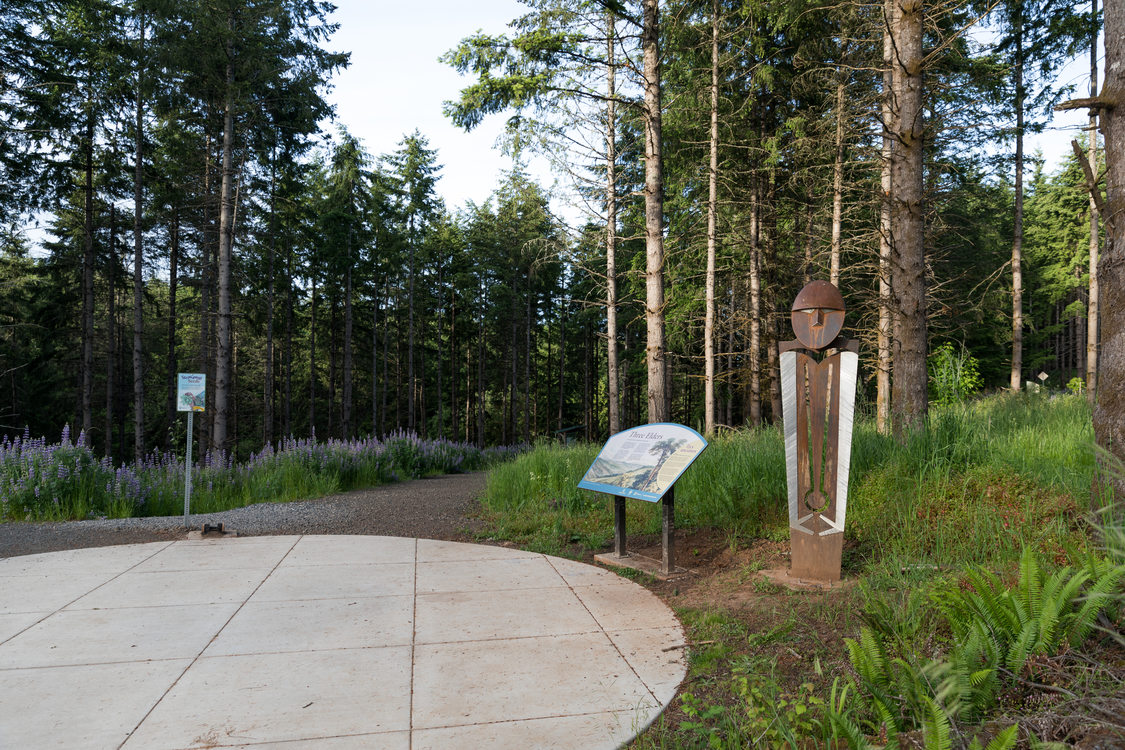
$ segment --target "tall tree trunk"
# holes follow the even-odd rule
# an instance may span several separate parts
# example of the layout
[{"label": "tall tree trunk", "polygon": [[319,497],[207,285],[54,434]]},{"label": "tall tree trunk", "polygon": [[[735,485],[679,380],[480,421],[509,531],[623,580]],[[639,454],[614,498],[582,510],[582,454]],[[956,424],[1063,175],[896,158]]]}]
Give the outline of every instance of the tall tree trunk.
[{"label": "tall tree trunk", "polygon": [[[106,372],[105,449],[104,455],[108,458],[112,458],[115,394],[116,379],[115,368],[117,357],[116,282],[117,257],[116,252],[116,208],[111,201],[109,221],[109,264],[107,272],[107,278],[109,290],[107,309],[107,351]],[[118,447],[124,453],[124,444]]]},{"label": "tall tree trunk", "polygon": [[348,260],[345,272],[345,311],[343,353],[343,375],[342,436],[345,440],[353,437],[352,415],[353,411],[353,371],[354,367],[353,356],[353,287],[351,233],[349,233],[347,245],[347,254]]},{"label": "tall tree trunk", "polygon": [[328,393],[327,424],[326,437],[340,437],[336,420],[335,422],[336,406],[338,331],[337,319],[338,313],[338,299],[334,286],[334,290],[330,297],[330,313],[328,329],[329,333],[328,362],[329,369],[328,378]]},{"label": "tall tree trunk", "polygon": [[317,289],[315,268],[310,268],[311,293],[310,298],[309,347],[309,373],[308,434],[311,439],[316,437],[316,411],[315,407],[316,397],[316,327]]},{"label": "tall tree trunk", "polygon": [[529,273],[527,290],[525,323],[524,328],[524,368],[522,430],[522,439],[525,444],[530,444],[530,416],[532,408],[530,400],[531,386],[531,329],[535,309],[531,281]]},{"label": "tall tree trunk", "polygon": [[1022,343],[1023,325],[1022,302],[1022,252],[1023,230],[1023,185],[1024,105],[1025,93],[1023,75],[1023,22],[1022,9],[1017,2],[1015,11],[1016,15],[1013,32],[1015,36],[1015,59],[1013,63],[1015,79],[1015,110],[1016,114],[1013,241],[1011,258],[1013,291],[1012,310],[1012,350],[1010,380],[1011,391],[1019,391],[1022,383]]},{"label": "tall tree trunk", "polygon": [[[1096,201],[1091,193],[1090,200],[1089,282],[1087,314],[1086,374],[1087,399],[1092,407],[1095,402],[1098,385],[1099,297],[1099,280],[1098,276],[1099,254],[1099,218]],[[1096,97],[1098,76],[1097,59],[1098,42],[1097,0],[1092,0],[1091,5],[1092,20],[1091,25],[1092,29],[1090,55],[1090,97]],[[1089,119],[1089,162],[1092,170],[1097,170],[1097,111],[1091,108]]]},{"label": "tall tree trunk", "polygon": [[645,204],[646,290],[645,314],[647,333],[646,359],[648,382],[648,420],[651,424],[669,420],[670,405],[667,378],[668,372],[666,356],[664,282],[662,141],[661,87],[661,66],[659,42],[659,0],[643,0],[642,36],[644,79],[645,171],[644,200]]},{"label": "tall tree trunk", "polygon": [[[883,95],[881,99],[881,108],[883,128],[881,162],[881,187],[878,278],[878,295],[876,429],[881,435],[890,433],[891,411],[891,383],[892,361],[893,302],[891,294],[892,260],[891,229],[891,167],[894,144],[893,127],[893,38],[886,24],[883,39],[883,59],[884,67],[882,75]],[[884,10],[888,23],[893,14],[892,7],[894,0],[885,0]]]},{"label": "tall tree trunk", "polygon": [[717,245],[718,132],[718,121],[719,29],[718,0],[712,0],[710,111],[709,136],[709,162],[707,218],[708,226],[706,260],[704,344],[705,376],[704,411],[704,435],[711,436],[715,432],[715,280]]},{"label": "tall tree trunk", "polygon": [[140,51],[141,59],[138,65],[136,98],[135,102],[134,181],[134,256],[133,345],[132,349],[134,412],[134,458],[138,464],[142,461],[145,451],[144,419],[143,316],[143,237],[142,224],[143,202],[143,114],[144,110],[143,83],[143,72],[145,48],[146,16],[143,9],[139,15],[140,33]]},{"label": "tall tree trunk", "polygon": [[267,295],[266,339],[263,380],[263,441],[265,445],[271,445],[273,441],[274,411],[274,335],[275,301],[275,264],[277,225],[276,218],[276,147],[271,150],[270,161],[269,235],[267,269]]},{"label": "tall tree trunk", "polygon": [[285,341],[282,366],[284,371],[282,425],[283,437],[288,438],[293,437],[292,420],[292,379],[293,349],[294,315],[293,284],[293,255],[292,248],[287,245],[286,256],[286,312]]},{"label": "tall tree trunk", "polygon": [[750,362],[750,392],[749,419],[752,426],[759,427],[762,422],[761,365],[761,270],[759,241],[760,237],[760,197],[758,176],[755,169],[751,177],[751,188],[750,265],[750,307],[748,311],[750,326],[749,358]]},{"label": "tall tree trunk", "polygon": [[234,86],[233,65],[228,62],[225,73],[226,95],[224,105],[222,159],[222,178],[220,198],[219,251],[218,266],[218,302],[216,374],[213,446],[220,451],[228,450],[228,425],[230,418],[230,409],[232,370],[232,331],[231,266],[234,206],[233,169],[232,163],[234,118],[233,90]]},{"label": "tall tree trunk", "polygon": [[85,137],[83,142],[85,179],[83,188],[84,202],[82,287],[83,291],[82,326],[82,357],[80,402],[81,406],[82,431],[88,433],[92,426],[92,412],[94,329],[94,279],[93,176],[94,114],[91,110],[87,115]]},{"label": "tall tree trunk", "polygon": [[563,417],[564,419],[564,403],[565,385],[564,381],[566,361],[566,333],[568,302],[564,301],[562,310],[560,328],[559,360],[558,373],[558,390],[557,429],[561,432],[564,428]]},{"label": "tall tree trunk", "polygon": [[484,321],[484,291],[482,278],[478,275],[478,302],[481,308],[478,314],[478,334],[476,363],[477,367],[477,421],[476,440],[478,448],[483,448],[485,439],[484,366],[484,340],[485,336]]},{"label": "tall tree trunk", "polygon": [[178,320],[177,315],[178,274],[180,232],[179,209],[175,208],[169,230],[169,296],[166,363],[166,391],[167,395],[166,412],[166,431],[165,448],[171,451],[173,428],[175,423],[177,411],[176,397],[177,393],[177,358],[176,345]]},{"label": "tall tree trunk", "polygon": [[610,436],[621,430],[619,383],[617,303],[617,282],[616,259],[617,237],[616,134],[615,36],[616,26],[614,12],[608,11],[606,15],[607,51],[606,175],[606,195],[607,217],[606,242],[607,306],[607,373],[608,429]]},{"label": "tall tree trunk", "polygon": [[372,435],[377,438],[381,438],[383,434],[381,428],[379,420],[378,380],[379,330],[378,326],[379,318],[379,307],[378,284],[375,283],[372,304],[372,350],[371,371]]},{"label": "tall tree trunk", "polygon": [[[1111,105],[1101,112],[1101,132],[1105,137],[1106,163],[1106,249],[1098,263],[1098,278],[1101,294],[1101,361],[1097,396],[1093,410],[1093,431],[1099,444],[1121,461],[1125,461],[1125,6],[1119,2],[1107,2],[1105,8],[1106,82],[1099,98]],[[1119,474],[1109,480],[1118,504],[1125,504],[1125,478]],[[1123,506],[1118,505],[1118,519]]]},{"label": "tall tree trunk", "polygon": [[[205,375],[213,375],[213,360],[212,353],[213,331],[212,302],[214,282],[213,250],[217,248],[217,235],[214,224],[212,182],[213,147],[212,136],[209,129],[205,137],[205,145],[203,205],[203,241],[200,248],[200,272],[201,278],[199,323],[200,327],[199,368]],[[210,434],[211,414],[204,414],[204,418],[198,421],[200,458],[205,456],[210,448]],[[205,400],[214,392],[213,377],[207,377]],[[213,405],[213,400],[207,401]]]},{"label": "tall tree trunk", "polygon": [[894,321],[894,351],[892,403],[895,435],[922,426],[927,410],[927,371],[926,366],[927,332],[925,292],[925,256],[922,206],[923,194],[923,111],[922,107],[923,23],[923,0],[894,0],[894,15],[891,25],[896,53],[894,68],[894,85],[896,112],[891,174],[892,180],[892,288],[897,309]]},{"label": "tall tree trunk", "polygon": [[830,283],[838,287],[840,274],[840,260],[842,240],[843,171],[844,159],[844,136],[846,76],[842,64],[837,70],[835,152],[833,170],[833,196],[830,257]]},{"label": "tall tree trunk", "polygon": [[416,250],[415,225],[415,218],[412,213],[409,219],[409,240],[410,244],[409,257],[408,304],[408,337],[407,394],[408,414],[407,421],[409,430],[414,433],[417,428],[415,413],[415,399],[416,395],[415,380],[415,311],[414,300]]},{"label": "tall tree trunk", "polygon": [[[1098,386],[1093,413],[1093,425],[1097,443],[1120,461],[1125,463],[1125,3],[1107,2],[1104,9],[1105,66],[1106,80],[1099,98],[1105,108],[1100,112],[1106,163],[1106,199],[1103,217],[1107,228],[1106,247],[1099,261],[1098,275],[1101,295],[1101,348]],[[1116,517],[1120,523],[1125,505],[1125,472],[1120,462],[1105,476],[1118,506]]]},{"label": "tall tree trunk", "polygon": [[443,439],[445,435],[444,426],[444,400],[442,326],[444,314],[443,263],[439,260],[437,270],[437,287],[439,299],[435,323],[436,331],[437,385],[436,389],[437,413],[437,439]]}]

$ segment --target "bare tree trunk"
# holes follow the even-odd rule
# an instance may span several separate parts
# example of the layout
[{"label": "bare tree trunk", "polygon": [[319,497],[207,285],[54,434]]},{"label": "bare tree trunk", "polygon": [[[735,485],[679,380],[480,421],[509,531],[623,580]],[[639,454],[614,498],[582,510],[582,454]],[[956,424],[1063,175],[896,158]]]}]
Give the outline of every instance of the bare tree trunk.
[{"label": "bare tree trunk", "polygon": [[263,441],[265,445],[271,445],[273,441],[274,411],[274,337],[275,299],[275,264],[277,228],[276,219],[276,148],[271,150],[270,161],[269,235],[267,270],[267,292],[266,343],[263,367]]},{"label": "bare tree trunk", "polygon": [[650,423],[663,422],[669,419],[670,406],[668,398],[664,298],[663,197],[662,151],[661,79],[659,39],[659,0],[643,0],[642,40],[644,76],[645,164],[645,202],[646,290],[645,315],[647,331],[646,357],[648,381],[648,419]]},{"label": "bare tree trunk", "polygon": [[347,241],[347,261],[345,273],[345,310],[343,355],[342,438],[347,439],[353,437],[352,415],[353,411],[353,372],[354,368],[352,339],[353,335],[353,287],[351,233]]},{"label": "bare tree trunk", "polygon": [[607,14],[607,56],[606,173],[607,228],[606,232],[607,296],[607,369],[608,429],[610,436],[621,430],[619,384],[619,371],[617,337],[617,282],[616,259],[617,235],[616,146],[615,28],[615,14],[611,10]]},{"label": "bare tree trunk", "polygon": [[294,311],[293,296],[293,267],[292,248],[287,246],[286,259],[286,314],[285,347],[283,354],[283,367],[284,371],[282,427],[284,437],[289,438],[293,436],[292,421],[292,374],[293,352]]},{"label": "bare tree trunk", "polygon": [[143,240],[142,223],[143,201],[143,71],[145,47],[146,15],[142,9],[139,17],[140,29],[140,53],[142,58],[138,65],[135,115],[134,170],[134,251],[133,350],[132,354],[134,410],[134,460],[139,464],[143,458],[145,450],[144,419],[143,316]]},{"label": "bare tree trunk", "polygon": [[477,371],[477,427],[476,434],[478,447],[483,447],[485,440],[484,355],[484,340],[485,336],[484,323],[484,290],[482,280],[478,275],[478,293],[481,309],[478,314]]},{"label": "bare tree trunk", "polygon": [[[83,145],[85,161],[84,205],[82,286],[83,290],[82,329],[82,363],[80,403],[81,407],[82,431],[88,433],[92,426],[93,354],[94,334],[94,294],[93,179],[94,119],[92,110],[87,116],[85,137]],[[107,441],[111,438],[107,433]]]},{"label": "bare tree trunk", "polygon": [[[1098,381],[1099,302],[1099,281],[1098,277],[1099,253],[1099,218],[1096,201],[1091,193],[1090,200],[1089,282],[1088,303],[1087,309],[1086,374],[1087,399],[1092,407],[1095,403]],[[1096,97],[1098,76],[1097,60],[1098,38],[1097,9],[1097,0],[1091,0],[1092,32],[1090,55],[1090,97]],[[1097,170],[1097,111],[1092,109],[1089,118],[1089,162],[1092,170]]]},{"label": "bare tree trunk", "polygon": [[760,198],[758,177],[756,173],[752,175],[751,202],[750,255],[750,308],[748,312],[750,320],[750,346],[749,350],[750,368],[750,398],[749,415],[751,426],[758,427],[762,424],[761,363],[761,277],[759,238],[760,234]]},{"label": "bare tree trunk", "polygon": [[232,334],[231,265],[234,205],[232,156],[234,119],[233,106],[233,66],[228,62],[226,69],[226,99],[224,105],[224,118],[222,156],[222,178],[220,200],[219,252],[218,265],[218,304],[216,373],[213,446],[221,451],[228,450],[228,424],[230,417],[230,408],[232,369]]},{"label": "bare tree trunk", "polygon": [[167,395],[166,414],[166,433],[165,448],[171,450],[172,445],[172,426],[175,422],[177,411],[176,399],[177,387],[177,354],[176,349],[178,274],[180,231],[179,208],[174,210],[171,226],[169,230],[169,297],[166,366],[166,391]]},{"label": "bare tree trunk", "polygon": [[444,303],[443,278],[444,263],[439,259],[437,271],[438,306],[435,323],[436,333],[436,359],[437,374],[436,393],[437,415],[437,437],[442,440],[445,436],[444,409],[443,355],[442,336],[442,325],[444,317],[443,307]]},{"label": "bare tree trunk", "polygon": [[530,402],[531,382],[531,328],[535,307],[533,303],[534,297],[529,273],[528,279],[526,303],[526,312],[524,324],[524,373],[522,417],[522,439],[525,444],[530,444],[530,415],[532,407]]},{"label": "bare tree trunk", "polygon": [[408,361],[407,368],[408,412],[407,421],[408,429],[412,432],[416,431],[415,404],[415,318],[414,298],[416,243],[414,233],[414,225],[415,217],[411,215],[409,221],[409,241],[410,245],[409,258],[408,303]]},{"label": "bare tree trunk", "polygon": [[[1106,248],[1099,261],[1098,274],[1101,298],[1101,348],[1098,386],[1093,413],[1093,425],[1097,443],[1120,461],[1125,461],[1125,3],[1107,2],[1104,9],[1105,66],[1106,80],[1099,98],[1102,107],[1101,120],[1106,162],[1106,198],[1103,216],[1107,228]],[[1119,464],[1105,477],[1113,491],[1113,498],[1118,504],[1117,521],[1122,518],[1121,503],[1125,502],[1125,481]]]},{"label": "bare tree trunk", "polygon": [[[116,286],[116,269],[117,265],[116,244],[116,207],[110,202],[109,231],[109,263],[107,278],[109,289],[107,311],[107,347],[106,380],[105,432],[106,440],[104,455],[108,458],[113,457],[112,442],[116,395],[115,391],[116,381],[115,367],[117,355]],[[119,445],[120,450],[124,453],[124,445]]]},{"label": "bare tree trunk", "polygon": [[[209,129],[205,137],[203,233],[203,241],[200,248],[200,269],[201,279],[199,324],[200,328],[200,368],[205,374],[213,375],[212,363],[213,321],[211,304],[214,282],[214,270],[212,262],[212,247],[217,238],[213,223],[212,202],[212,151],[213,147],[211,134]],[[210,414],[205,414],[203,419],[199,419],[199,447],[201,460],[210,448]],[[209,376],[205,398],[213,393],[214,387]]]},{"label": "bare tree trunk", "polygon": [[894,323],[894,350],[892,403],[895,435],[922,426],[927,410],[927,372],[926,365],[927,331],[925,292],[925,256],[922,206],[923,194],[923,109],[922,76],[923,0],[896,0],[892,3],[895,13],[891,25],[896,53],[894,75],[896,112],[892,166],[892,289],[897,308]]},{"label": "bare tree trunk", "polygon": [[712,0],[712,17],[709,158],[708,201],[707,215],[708,225],[705,292],[706,303],[704,331],[705,387],[704,400],[704,434],[710,436],[714,434],[715,428],[715,282],[717,243],[718,131],[718,111],[719,33],[718,0]]},{"label": "bare tree trunk", "polygon": [[558,403],[557,416],[558,430],[564,430],[563,418],[564,416],[564,381],[566,357],[566,315],[568,307],[568,303],[564,300],[561,318],[560,331],[558,382]]},{"label": "bare tree trunk", "polygon": [[[882,193],[880,209],[878,284],[879,297],[878,304],[876,429],[881,435],[890,433],[891,411],[891,382],[892,360],[893,302],[891,294],[892,260],[891,231],[891,162],[894,142],[892,130],[893,124],[893,40],[887,25],[883,40],[883,93],[881,106],[883,127],[881,165],[881,181]],[[888,23],[893,14],[891,6],[894,0],[885,0],[884,9]]]},{"label": "bare tree trunk", "polygon": [[308,420],[308,434],[311,439],[316,437],[316,411],[315,407],[316,395],[316,327],[317,289],[315,268],[310,268],[311,293],[310,298],[309,347],[309,387]]},{"label": "bare tree trunk", "polygon": [[1023,326],[1022,303],[1022,252],[1023,230],[1023,154],[1024,102],[1025,94],[1023,76],[1023,23],[1022,12],[1017,3],[1015,25],[1015,58],[1014,62],[1016,123],[1013,242],[1011,263],[1013,288],[1012,315],[1012,353],[1010,379],[1010,387],[1013,392],[1020,390],[1022,383],[1022,338]]},{"label": "bare tree trunk", "polygon": [[372,303],[372,339],[371,382],[372,414],[372,435],[378,438],[383,437],[379,422],[378,395],[378,367],[379,339],[378,334],[379,306],[378,287],[376,283]]},{"label": "bare tree trunk", "polygon": [[833,170],[833,198],[830,259],[830,283],[839,287],[842,226],[843,183],[845,99],[846,77],[841,65],[837,75],[835,154]]},{"label": "bare tree trunk", "polygon": [[338,327],[337,323],[338,309],[338,298],[333,286],[333,292],[330,296],[330,312],[328,330],[329,334],[328,365],[328,397],[326,437],[340,437],[335,419],[336,409],[337,359],[338,343]]}]

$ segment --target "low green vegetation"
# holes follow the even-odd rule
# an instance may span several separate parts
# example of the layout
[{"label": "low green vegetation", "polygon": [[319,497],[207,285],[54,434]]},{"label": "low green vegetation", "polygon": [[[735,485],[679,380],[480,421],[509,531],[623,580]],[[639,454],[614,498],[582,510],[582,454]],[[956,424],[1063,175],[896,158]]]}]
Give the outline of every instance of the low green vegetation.
[{"label": "low green vegetation", "polygon": [[[676,605],[690,641],[688,679],[669,711],[633,744],[637,748],[841,747],[1000,748],[1043,746],[1113,727],[1125,710],[1125,641],[1122,610],[1125,552],[1119,527],[1097,525],[1104,518],[1090,509],[1095,456],[1088,407],[1080,395],[1000,395],[970,402],[954,399],[934,410],[925,428],[900,444],[861,419],[855,429],[844,559],[845,575],[859,584],[829,593],[793,593],[758,577],[757,549],[782,549],[788,538],[783,444],[779,432],[769,428],[719,435],[676,486],[676,518],[682,534],[712,535],[742,567],[702,592],[684,597],[680,587],[647,581]],[[607,497],[575,488],[600,447],[543,445],[491,471],[484,507],[489,533],[546,552],[581,556],[606,549],[611,540],[612,515]],[[652,540],[660,525],[656,506],[629,500],[627,521],[638,545]]]},{"label": "low green vegetation", "polygon": [[[1086,538],[1080,509],[1086,506],[1093,470],[1092,436],[1088,408],[1080,397],[1047,398],[1033,394],[951,404],[935,411],[926,428],[902,444],[875,431],[873,423],[861,420],[855,428],[847,516],[850,564],[857,570],[945,567],[970,563],[997,563],[1017,559],[1026,544],[1056,556]],[[575,487],[599,450],[598,445],[563,446],[545,443],[490,472],[484,508],[498,536],[549,551],[560,551],[569,543],[591,541],[590,548],[599,548],[611,532],[612,515],[606,496]],[[734,539],[788,539],[784,445],[779,431],[769,427],[718,435],[676,485],[676,523],[682,529],[714,528]],[[630,532],[657,533],[660,522],[657,505],[630,501],[627,508]]]}]

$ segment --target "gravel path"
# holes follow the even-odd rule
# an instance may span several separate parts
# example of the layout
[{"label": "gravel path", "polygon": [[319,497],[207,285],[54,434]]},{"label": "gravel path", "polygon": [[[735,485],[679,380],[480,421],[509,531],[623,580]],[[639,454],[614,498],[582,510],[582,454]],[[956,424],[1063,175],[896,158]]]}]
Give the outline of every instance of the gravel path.
[{"label": "gravel path", "polygon": [[[191,528],[197,530],[203,523],[224,524],[225,529],[243,535],[297,534],[351,534],[401,536],[459,541],[470,540],[479,523],[475,518],[479,497],[484,492],[486,473],[481,472],[420,479],[306,501],[286,503],[262,503],[219,513],[190,515]],[[182,516],[43,523],[0,523],[0,558],[69,549],[179,539],[186,535]]]}]

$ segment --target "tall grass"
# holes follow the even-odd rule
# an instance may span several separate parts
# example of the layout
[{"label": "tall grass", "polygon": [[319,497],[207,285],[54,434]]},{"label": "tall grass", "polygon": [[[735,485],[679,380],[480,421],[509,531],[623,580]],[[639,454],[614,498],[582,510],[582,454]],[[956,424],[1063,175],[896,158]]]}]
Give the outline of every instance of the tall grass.
[{"label": "tall grass", "polygon": [[[1093,437],[1088,407],[1081,396],[1002,395],[934,408],[924,427],[901,443],[876,431],[871,420],[858,421],[854,434],[846,535],[851,557],[869,565],[919,569],[1017,559],[1025,543],[1055,557],[1064,555],[1067,547],[1083,543],[1079,530],[1093,471]],[[484,506],[496,534],[546,549],[577,540],[595,547],[609,542],[612,520],[607,496],[575,488],[601,446],[545,444],[490,472]],[[763,536],[781,539],[788,538],[784,445],[780,432],[772,427],[718,435],[676,485],[676,520],[681,528],[711,527],[734,536]],[[660,521],[655,505],[630,500],[626,507],[631,530],[656,533]]]},{"label": "tall grass", "polygon": [[[343,441],[286,440],[238,463],[222,452],[208,452],[193,473],[192,511],[198,513],[219,511],[258,502],[286,501],[319,496],[427,475],[479,470],[517,454],[515,448],[478,449],[471,445],[443,440],[425,440],[401,431],[382,440],[372,438]],[[184,463],[172,454],[151,454],[139,463],[113,466],[108,459],[96,459],[82,434],[72,442],[67,428],[58,443],[48,444],[45,438],[18,437],[0,439],[0,520],[63,520],[101,516],[114,517],[175,515],[183,511]]]}]

